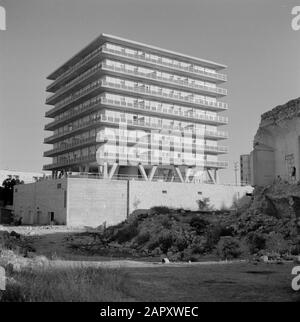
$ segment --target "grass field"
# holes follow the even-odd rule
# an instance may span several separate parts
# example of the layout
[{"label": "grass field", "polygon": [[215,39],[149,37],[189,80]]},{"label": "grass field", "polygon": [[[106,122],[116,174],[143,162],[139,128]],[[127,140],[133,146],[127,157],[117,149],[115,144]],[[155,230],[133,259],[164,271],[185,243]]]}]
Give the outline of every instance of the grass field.
[{"label": "grass field", "polygon": [[263,264],[255,265],[246,263],[244,264],[210,265],[184,267],[186,268],[174,267],[163,267],[155,269],[144,268],[140,268],[128,270],[129,276],[134,282],[129,287],[129,294],[137,300],[142,301],[198,301],[196,302],[217,301],[300,301],[300,294],[291,289],[291,271],[294,264],[285,264],[281,265],[271,264]]},{"label": "grass field", "polygon": [[27,301],[31,302],[40,301],[59,301],[63,302],[74,301],[117,301],[177,301],[181,302],[188,301],[204,302],[229,301],[300,301],[300,294],[291,290],[291,271],[294,264],[261,264],[257,265],[246,263],[233,264],[195,265],[181,267],[159,266],[155,267],[108,269],[96,268],[58,269],[32,270],[11,274],[7,287],[7,291],[2,294],[2,301]]}]

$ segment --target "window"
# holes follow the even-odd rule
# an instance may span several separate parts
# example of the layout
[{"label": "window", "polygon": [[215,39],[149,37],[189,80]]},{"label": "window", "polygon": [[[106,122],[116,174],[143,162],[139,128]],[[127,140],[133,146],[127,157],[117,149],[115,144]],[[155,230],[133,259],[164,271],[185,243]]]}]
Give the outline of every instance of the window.
[{"label": "window", "polygon": [[61,183],[58,183],[57,185],[57,189],[61,189]]},{"label": "window", "polygon": [[167,190],[162,190],[163,195],[164,194],[167,194]]}]

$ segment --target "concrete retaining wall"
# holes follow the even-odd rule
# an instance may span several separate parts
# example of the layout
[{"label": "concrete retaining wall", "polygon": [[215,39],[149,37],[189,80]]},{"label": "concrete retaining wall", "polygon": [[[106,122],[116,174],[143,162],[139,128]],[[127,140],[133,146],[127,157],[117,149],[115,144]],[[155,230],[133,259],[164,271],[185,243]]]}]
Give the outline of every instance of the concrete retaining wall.
[{"label": "concrete retaining wall", "polygon": [[106,222],[107,226],[116,224],[126,219],[127,215],[127,181],[109,181],[96,179],[70,178],[68,181],[68,204],[67,223],[71,226],[92,226],[96,227]]},{"label": "concrete retaining wall", "polygon": [[212,206],[218,209],[224,206],[231,207],[234,198],[240,198],[247,192],[252,192],[252,187],[241,187],[217,185],[161,182],[103,180],[84,178],[70,178],[66,179],[46,180],[35,183],[16,186],[14,194],[14,210],[16,215],[23,218],[23,224],[50,224],[51,213],[58,224],[66,224],[70,226],[89,226],[96,227],[104,223],[108,226],[117,224],[126,219],[128,214],[138,209],[148,209],[154,206],[164,206],[194,210],[198,209],[197,200],[208,197]]},{"label": "concrete retaining wall", "polygon": [[205,184],[176,183],[166,182],[155,182],[133,181],[129,181],[129,213],[137,209],[148,209],[154,206],[166,206],[174,208],[181,208],[193,210],[197,210],[198,208],[197,200],[208,197],[210,200],[211,205],[218,209],[224,206],[228,207],[232,206],[233,198],[240,198],[248,192],[252,192],[253,188],[245,186],[246,187]]}]

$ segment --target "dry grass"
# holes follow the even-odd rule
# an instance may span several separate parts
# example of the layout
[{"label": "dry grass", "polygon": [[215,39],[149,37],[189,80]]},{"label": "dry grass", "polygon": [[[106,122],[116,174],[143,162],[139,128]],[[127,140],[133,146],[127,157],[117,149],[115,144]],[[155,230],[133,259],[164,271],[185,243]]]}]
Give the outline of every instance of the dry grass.
[{"label": "dry grass", "polygon": [[71,268],[65,269],[43,268],[41,269],[26,269],[19,272],[14,272],[9,275],[6,291],[2,295],[2,302],[77,302],[97,301],[95,302],[110,301],[127,301],[132,300],[126,293],[125,286],[126,274],[118,270],[93,268]]}]

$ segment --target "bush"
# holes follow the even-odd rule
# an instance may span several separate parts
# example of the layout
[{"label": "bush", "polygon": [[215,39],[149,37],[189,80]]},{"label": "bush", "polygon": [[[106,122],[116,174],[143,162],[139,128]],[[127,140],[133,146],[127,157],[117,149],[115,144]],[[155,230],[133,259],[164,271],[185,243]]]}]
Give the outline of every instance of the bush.
[{"label": "bush", "polygon": [[234,229],[231,227],[225,227],[219,224],[214,224],[216,225],[211,225],[207,231],[206,238],[207,236],[206,247],[209,251],[210,250],[216,246],[216,245],[219,241],[221,237],[231,236],[231,238],[234,234]]},{"label": "bush", "polygon": [[182,251],[188,247],[188,241],[183,237],[181,236],[176,238],[174,243],[176,247],[177,247],[179,251]]},{"label": "bush", "polygon": [[163,218],[161,222],[162,226],[167,229],[170,229],[172,226],[172,222],[171,222],[169,217],[167,216]]},{"label": "bush", "polygon": [[138,245],[142,245],[146,243],[150,240],[150,233],[148,232],[142,232],[144,233],[140,233],[136,238],[136,241]]},{"label": "bush", "polygon": [[249,249],[251,254],[254,254],[260,251],[261,250],[265,249],[266,245],[266,238],[263,234],[255,232],[250,232],[247,239],[247,243],[249,247]]},{"label": "bush", "polygon": [[171,209],[167,207],[163,206],[156,206],[151,208],[150,209],[150,213],[163,214],[167,214],[171,212]]},{"label": "bush", "polygon": [[241,254],[241,250],[239,241],[237,239],[227,236],[229,237],[221,237],[219,243],[218,241],[217,249],[218,255],[223,259],[231,259],[238,258]]},{"label": "bush", "polygon": [[197,216],[194,217],[193,216],[190,222],[190,226],[196,229],[197,234],[200,234],[204,232],[206,228],[209,223],[204,219]]},{"label": "bush", "polygon": [[130,224],[124,224],[126,225],[122,228],[117,230],[116,234],[112,237],[112,240],[116,241],[119,243],[123,243],[131,240],[138,235],[139,230],[138,232],[137,224],[138,223],[134,222]]},{"label": "bush", "polygon": [[167,253],[167,252],[172,245],[173,245],[174,241],[174,240],[173,236],[171,232],[166,232],[168,233],[163,233],[163,234],[159,236],[158,242],[161,249],[163,253]]},{"label": "bush", "polygon": [[204,199],[197,200],[198,207],[200,211],[205,211],[212,210],[212,207],[210,205],[210,199],[208,198],[202,198]]}]

